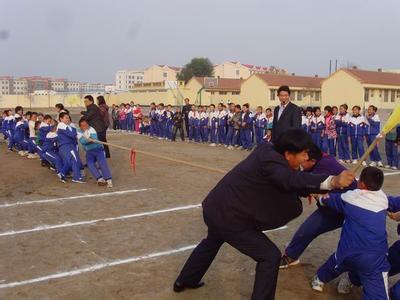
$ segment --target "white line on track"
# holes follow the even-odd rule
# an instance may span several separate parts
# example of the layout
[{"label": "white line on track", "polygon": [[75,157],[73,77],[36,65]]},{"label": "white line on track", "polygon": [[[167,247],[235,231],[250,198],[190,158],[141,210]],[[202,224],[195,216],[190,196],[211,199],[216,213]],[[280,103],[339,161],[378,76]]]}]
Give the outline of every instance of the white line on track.
[{"label": "white line on track", "polygon": [[37,200],[27,201],[21,201],[13,203],[6,203],[0,204],[0,208],[6,208],[11,207],[28,205],[37,204],[60,202],[71,200],[81,199],[86,198],[107,197],[111,196],[120,195],[131,193],[142,192],[147,191],[152,189],[150,188],[146,188],[142,189],[135,189],[119,191],[110,192],[94,194],[86,194],[77,196],[67,197],[48,199]]},{"label": "white line on track", "polygon": [[386,176],[399,175],[400,173],[400,171],[396,171],[398,172],[384,173],[384,176]]},{"label": "white line on track", "polygon": [[[110,261],[96,264],[82,268],[69,271],[62,272],[34,278],[26,280],[0,284],[0,289],[11,288],[31,284],[47,281],[49,280],[75,276],[82,274],[96,271],[101,269],[135,262],[159,257],[172,255],[178,253],[193,249],[198,245],[190,245],[182,247],[176,249],[159,252],[152,253],[145,255]],[[287,225],[273,230],[263,231],[265,232],[269,232],[287,229]]]},{"label": "white line on track", "polygon": [[190,205],[171,208],[159,210],[152,211],[120,216],[107,218],[76,222],[72,223],[70,222],[66,222],[61,224],[51,225],[43,225],[39,226],[29,229],[25,229],[21,230],[1,232],[0,237],[6,236],[10,236],[28,233],[44,231],[63,228],[91,225],[100,222],[118,221],[123,220],[146,216],[156,215],[159,214],[177,211],[187,210],[189,209],[198,208],[202,205],[197,204],[195,205]]}]

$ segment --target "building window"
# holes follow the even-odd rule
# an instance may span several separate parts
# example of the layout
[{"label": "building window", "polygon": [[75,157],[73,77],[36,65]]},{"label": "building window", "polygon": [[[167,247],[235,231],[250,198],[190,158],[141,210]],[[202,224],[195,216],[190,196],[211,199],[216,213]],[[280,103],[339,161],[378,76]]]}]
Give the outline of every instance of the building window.
[{"label": "building window", "polygon": [[391,97],[391,102],[395,102],[395,90],[391,90],[391,96],[390,99]]},{"label": "building window", "polygon": [[240,92],[232,92],[232,95],[240,95]]},{"label": "building window", "polygon": [[240,74],[240,70],[236,70],[236,76],[239,76]]},{"label": "building window", "polygon": [[301,101],[303,98],[303,93],[301,91],[297,91],[297,101]]},{"label": "building window", "polygon": [[220,90],[219,95],[227,95],[227,92],[221,91]]},{"label": "building window", "polygon": [[275,100],[275,96],[276,90],[270,90],[271,95],[270,96],[269,98],[273,101]]},{"label": "building window", "polygon": [[384,90],[384,102],[388,102],[389,96],[389,90]]},{"label": "building window", "polygon": [[[291,101],[294,101],[295,99],[296,91],[291,91],[291,93],[289,97]],[[296,92],[299,93],[301,92]]]},{"label": "building window", "polygon": [[320,93],[322,93],[318,91],[316,92],[315,93],[315,99],[316,101],[320,101]]},{"label": "building window", "polygon": [[397,93],[396,98],[400,98],[400,90],[397,90]]},{"label": "building window", "polygon": [[365,89],[364,94],[364,100],[365,102],[369,102],[369,90],[367,89]]},{"label": "building window", "polygon": [[212,90],[211,95],[214,95],[216,93],[213,91]]},{"label": "building window", "polygon": [[164,78],[167,78],[167,72],[164,72],[163,75]]}]

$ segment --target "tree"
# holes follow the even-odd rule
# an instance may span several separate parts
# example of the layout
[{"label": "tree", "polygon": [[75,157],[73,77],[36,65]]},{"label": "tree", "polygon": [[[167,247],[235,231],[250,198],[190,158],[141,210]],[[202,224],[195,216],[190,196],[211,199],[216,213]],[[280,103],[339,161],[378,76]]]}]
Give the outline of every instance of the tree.
[{"label": "tree", "polygon": [[194,58],[189,62],[191,63],[186,64],[178,74],[176,79],[181,80],[187,82],[188,80],[194,76],[205,77],[211,77],[213,74],[213,65],[211,61],[207,58]]}]

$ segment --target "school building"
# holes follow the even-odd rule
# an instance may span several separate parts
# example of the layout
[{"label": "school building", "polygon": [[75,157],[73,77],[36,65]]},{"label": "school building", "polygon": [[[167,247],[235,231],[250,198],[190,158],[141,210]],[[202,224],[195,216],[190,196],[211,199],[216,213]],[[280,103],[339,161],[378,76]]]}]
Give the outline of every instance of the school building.
[{"label": "school building", "polygon": [[249,103],[252,107],[256,106],[269,107],[274,107],[279,104],[279,100],[277,96],[277,91],[280,86],[284,85],[288,85],[292,91],[290,97],[292,102],[300,106],[321,106],[321,83],[324,78],[303,76],[289,75],[265,74],[254,74],[242,83],[240,94],[241,98],[240,104]]},{"label": "school building", "polygon": [[400,73],[377,71],[371,71],[356,69],[340,69],[327,78],[322,83],[322,93],[323,105],[334,105],[338,106],[341,104],[346,103],[350,108],[355,105],[359,106],[363,109],[370,105],[374,105],[380,109],[393,109],[395,105],[400,103]]},{"label": "school building", "polygon": [[146,83],[153,82],[172,81],[176,81],[177,79],[177,74],[180,72],[181,68],[179,67],[170,66],[166,65],[154,65],[150,67],[149,67],[144,70],[144,75],[143,82]]},{"label": "school building", "polygon": [[262,66],[258,66],[249,64],[243,64],[237,61],[226,61],[221,64],[214,65],[214,71],[213,73],[214,77],[219,78],[243,79],[248,79],[251,75],[256,74],[272,73],[277,74],[286,74],[287,72],[286,70],[277,68],[273,66],[266,67]]}]

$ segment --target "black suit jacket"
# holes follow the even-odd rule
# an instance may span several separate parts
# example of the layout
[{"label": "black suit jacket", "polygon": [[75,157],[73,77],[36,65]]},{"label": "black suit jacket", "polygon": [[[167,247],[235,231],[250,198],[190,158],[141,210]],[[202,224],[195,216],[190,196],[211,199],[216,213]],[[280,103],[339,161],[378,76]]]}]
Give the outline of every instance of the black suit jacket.
[{"label": "black suit jacket", "polygon": [[232,231],[255,230],[265,230],[277,228],[284,225],[301,214],[302,210],[302,204],[297,194],[307,194],[320,191],[320,185],[328,176],[297,171],[290,168],[286,159],[274,150],[272,144],[266,143],[257,147],[248,157],[227,173],[211,191],[202,203],[204,214],[216,226],[222,230]]},{"label": "black suit jacket", "polygon": [[100,109],[97,105],[93,103],[88,106],[86,111],[82,111],[81,113],[87,120],[89,125],[95,129],[97,133],[103,132],[107,129],[106,125],[104,122]]},{"label": "black suit jacket", "polygon": [[289,102],[283,112],[281,116],[278,121],[279,106],[276,106],[274,110],[274,114],[272,132],[272,138],[273,142],[276,142],[279,136],[287,130],[293,128],[301,128],[301,123],[302,115],[301,108],[291,102]]}]

